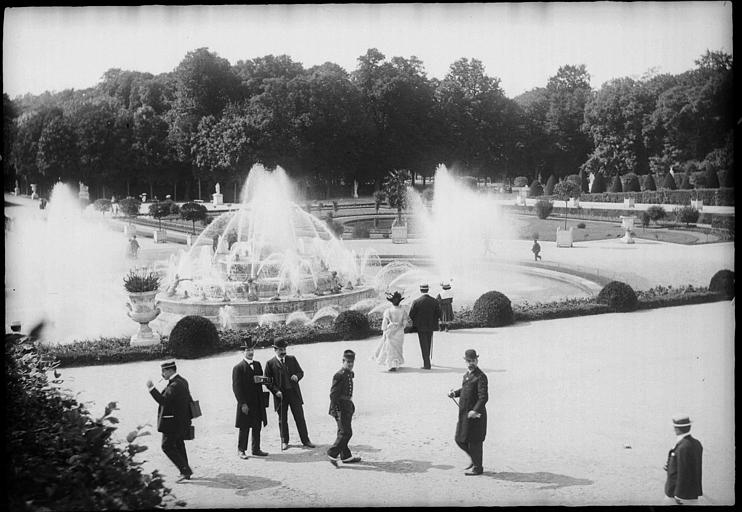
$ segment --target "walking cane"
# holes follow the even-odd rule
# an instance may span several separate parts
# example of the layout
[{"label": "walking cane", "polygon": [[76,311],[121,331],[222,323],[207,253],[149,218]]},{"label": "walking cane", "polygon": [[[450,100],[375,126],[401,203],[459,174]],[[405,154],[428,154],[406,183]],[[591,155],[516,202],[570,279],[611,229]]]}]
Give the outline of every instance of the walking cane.
[{"label": "walking cane", "polygon": [[451,398],[454,403],[455,403],[458,408],[459,406],[459,402],[453,397],[448,397]]}]

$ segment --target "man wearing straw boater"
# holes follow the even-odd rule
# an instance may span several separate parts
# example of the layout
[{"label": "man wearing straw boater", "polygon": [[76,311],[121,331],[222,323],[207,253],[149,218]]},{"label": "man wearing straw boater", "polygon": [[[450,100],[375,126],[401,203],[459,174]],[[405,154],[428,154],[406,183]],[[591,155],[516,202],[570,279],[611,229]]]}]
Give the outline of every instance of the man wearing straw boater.
[{"label": "man wearing straw boater", "polygon": [[428,283],[420,284],[420,291],[422,295],[412,303],[409,313],[409,316],[413,323],[413,328],[417,331],[423,362],[423,369],[431,370],[431,361],[433,332],[439,329],[439,320],[441,316],[441,311],[439,302],[428,294],[429,288]]},{"label": "man wearing straw boater", "polygon": [[294,418],[302,445],[311,448],[316,447],[309,439],[303,408],[303,400],[299,384],[304,375],[303,371],[296,358],[286,354],[286,341],[278,339],[274,341],[273,345],[275,356],[266,363],[265,376],[271,380],[267,385],[274,396],[274,408],[278,414],[281,440],[281,451],[289,448],[288,414],[289,407]]},{"label": "man wearing straw boater", "polygon": [[456,444],[471,457],[471,463],[466,469],[465,475],[470,476],[482,475],[483,471],[483,442],[486,436],[487,416],[485,405],[488,400],[488,382],[487,377],[478,367],[478,355],[474,349],[467,349],[464,356],[468,371],[463,378],[462,387],[456,390],[450,390],[448,395],[456,402],[455,397],[461,397],[457,404],[459,409],[455,437]]},{"label": "man wearing straw boater", "polygon": [[183,377],[178,374],[175,362],[171,360],[161,364],[161,372],[162,380],[168,381],[166,386],[161,393],[149,378],[145,383],[151,395],[159,403],[157,428],[162,434],[162,450],[166,455],[176,466],[180,472],[180,476],[177,480],[177,484],[191,479],[193,472],[189,465],[184,441],[191,426],[192,417],[190,407],[191,398],[188,383]]},{"label": "man wearing straw boater", "polygon": [[667,473],[667,477],[665,485],[665,493],[668,499],[673,501],[679,505],[688,504],[697,504],[699,496],[703,496],[702,487],[702,453],[703,449],[701,443],[690,435],[691,422],[688,414],[676,414],[672,419],[674,430],[677,437],[675,447],[669,451],[667,461],[664,468]]},{"label": "man wearing straw boater", "polygon": [[268,379],[264,377],[261,363],[253,360],[255,345],[249,337],[241,347],[244,351],[243,357],[239,363],[234,366],[232,373],[232,385],[237,404],[235,427],[239,429],[238,442],[238,456],[242,459],[249,459],[246,453],[249,435],[252,430],[251,454],[255,456],[265,456],[269,454],[261,450],[260,445],[261,427],[267,425],[267,412],[266,412],[268,392],[263,391],[263,385]]}]

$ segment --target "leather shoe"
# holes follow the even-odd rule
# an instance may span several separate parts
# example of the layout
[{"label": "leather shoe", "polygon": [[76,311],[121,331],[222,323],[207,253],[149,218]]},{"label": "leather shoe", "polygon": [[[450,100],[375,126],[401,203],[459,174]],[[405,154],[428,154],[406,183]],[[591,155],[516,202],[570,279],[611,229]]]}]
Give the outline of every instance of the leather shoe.
[{"label": "leather shoe", "polygon": [[470,470],[465,472],[466,477],[467,476],[473,476],[482,475],[483,473],[483,469],[474,467]]},{"label": "leather shoe", "polygon": [[355,456],[356,457],[351,457],[344,459],[342,459],[342,462],[345,464],[361,462],[361,457]]},{"label": "leather shoe", "polygon": [[335,467],[338,468],[338,459],[337,457],[333,457],[329,455],[328,454],[328,459],[331,464]]},{"label": "leather shoe", "polygon": [[303,443],[303,446],[310,448],[314,448],[316,447],[311,441],[307,441],[309,442]]},{"label": "leather shoe", "polygon": [[287,450],[289,446],[288,443],[282,443],[281,446],[281,450],[283,451]]},{"label": "leather shoe", "polygon": [[464,470],[469,470],[473,468],[475,464],[471,463],[466,467],[465,466]]},{"label": "leather shoe", "polygon": [[187,475],[181,474],[177,480],[176,479],[176,483],[182,483],[187,480],[189,480],[191,479],[191,475]]},{"label": "leather shoe", "polygon": [[253,454],[251,455],[255,456],[259,456],[264,457],[268,455],[268,453],[263,451],[256,451],[251,453]]},{"label": "leather shoe", "polygon": [[424,366],[419,369],[430,370],[431,370],[431,367],[426,367]]},{"label": "leather shoe", "polygon": [[239,451],[238,454],[239,458],[242,459],[248,459],[249,457],[246,453],[245,451]]}]

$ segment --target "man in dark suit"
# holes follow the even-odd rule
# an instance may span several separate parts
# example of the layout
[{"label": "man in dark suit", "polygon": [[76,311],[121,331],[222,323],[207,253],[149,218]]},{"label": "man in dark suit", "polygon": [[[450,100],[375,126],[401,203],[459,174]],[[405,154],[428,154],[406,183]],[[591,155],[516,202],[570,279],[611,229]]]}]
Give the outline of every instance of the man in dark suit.
[{"label": "man in dark suit", "polygon": [[439,329],[439,320],[441,316],[441,311],[439,302],[428,294],[429,288],[428,284],[421,284],[420,289],[422,295],[412,303],[409,313],[409,316],[413,323],[413,327],[417,332],[423,360],[423,369],[431,369],[431,360],[433,332]]},{"label": "man in dark suit", "polygon": [[348,445],[349,440],[352,436],[352,429],[351,420],[356,408],[352,400],[353,386],[355,353],[351,350],[345,350],[343,354],[342,368],[334,374],[330,392],[330,403],[329,414],[335,418],[337,425],[337,437],[332,446],[327,450],[327,454],[332,464],[337,468],[339,457],[344,464],[361,462],[361,457],[353,457]]},{"label": "man in dark suit", "polygon": [[455,440],[458,446],[470,456],[472,462],[466,469],[465,475],[470,476],[482,475],[483,471],[483,442],[486,436],[487,416],[485,405],[488,400],[488,378],[478,367],[478,355],[474,349],[467,349],[464,357],[468,370],[463,379],[462,387],[457,390],[450,390],[448,397],[460,397],[458,419],[456,429]]},{"label": "man in dark suit", "polygon": [[274,407],[279,416],[281,443],[281,450],[287,450],[289,441],[288,420],[287,416],[289,407],[294,418],[301,441],[304,446],[311,448],[316,447],[309,439],[303,409],[303,401],[299,383],[305,374],[295,357],[286,354],[286,342],[282,340],[276,340],[273,345],[275,356],[266,363],[265,376],[271,380],[267,385],[274,396]]},{"label": "man in dark suit", "polygon": [[667,473],[667,479],[665,485],[665,495],[678,504],[695,504],[702,495],[702,453],[703,449],[701,443],[690,435],[691,422],[688,415],[680,414],[674,416],[672,420],[677,440],[675,447],[669,451],[667,462],[664,468]]},{"label": "man in dark suit", "polygon": [[158,431],[162,433],[162,449],[168,458],[173,462],[180,472],[178,483],[191,478],[193,472],[189,465],[184,441],[191,426],[192,417],[190,408],[191,396],[187,381],[177,373],[175,361],[168,361],[161,364],[161,374],[163,379],[168,381],[166,386],[162,392],[158,391],[151,380],[147,380],[146,384],[152,397],[158,402]]},{"label": "man in dark suit", "polygon": [[266,379],[263,375],[262,365],[253,359],[255,346],[249,338],[241,347],[244,351],[243,358],[232,370],[232,385],[237,404],[235,427],[239,429],[238,444],[238,456],[242,459],[248,459],[246,452],[249,434],[252,430],[251,452],[255,456],[267,456],[268,454],[260,449],[260,441],[261,427],[267,425],[267,402],[264,397],[268,393],[263,391],[263,383]]}]

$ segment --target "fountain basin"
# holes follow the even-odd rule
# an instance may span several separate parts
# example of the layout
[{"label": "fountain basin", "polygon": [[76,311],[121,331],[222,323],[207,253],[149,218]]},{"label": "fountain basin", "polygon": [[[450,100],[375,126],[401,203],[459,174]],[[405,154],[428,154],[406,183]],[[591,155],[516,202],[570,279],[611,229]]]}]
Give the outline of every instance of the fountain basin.
[{"label": "fountain basin", "polygon": [[333,306],[342,311],[348,309],[361,300],[378,297],[377,291],[369,287],[361,287],[341,293],[318,296],[294,297],[271,301],[251,301],[234,299],[227,302],[218,300],[208,301],[189,299],[179,299],[175,297],[159,297],[159,306],[162,312],[160,319],[169,324],[187,315],[197,315],[205,317],[218,326],[220,324],[219,311],[226,305],[232,306],[232,325],[237,328],[258,324],[261,316],[269,314],[278,321],[285,322],[288,316],[292,313],[300,311],[306,313],[310,318],[323,307]]}]

